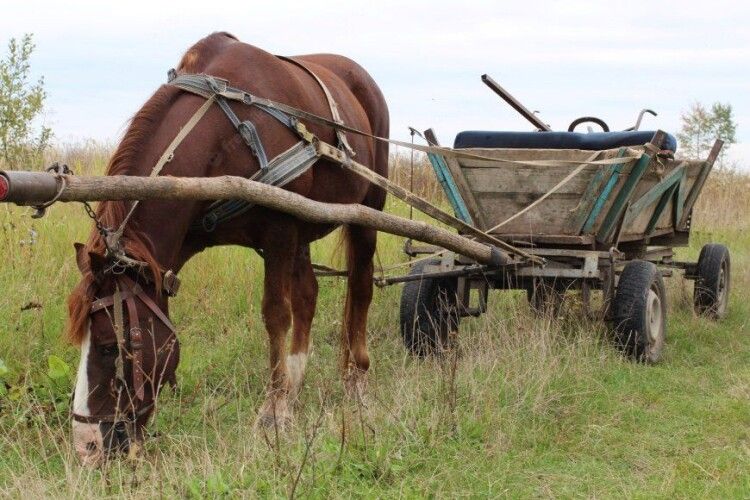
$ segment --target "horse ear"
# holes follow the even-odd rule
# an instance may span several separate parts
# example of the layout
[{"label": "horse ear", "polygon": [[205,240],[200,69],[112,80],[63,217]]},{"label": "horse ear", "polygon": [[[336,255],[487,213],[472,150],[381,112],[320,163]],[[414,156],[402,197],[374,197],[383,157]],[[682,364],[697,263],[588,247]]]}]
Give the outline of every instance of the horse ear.
[{"label": "horse ear", "polygon": [[102,276],[105,268],[107,264],[107,259],[103,256],[97,253],[89,251],[88,254],[89,264],[89,268],[91,272],[97,280]]},{"label": "horse ear", "polygon": [[85,246],[81,243],[77,242],[73,244],[76,254],[76,260],[77,266],[81,273],[85,273],[88,268],[87,261],[85,260],[87,256],[84,250]]}]

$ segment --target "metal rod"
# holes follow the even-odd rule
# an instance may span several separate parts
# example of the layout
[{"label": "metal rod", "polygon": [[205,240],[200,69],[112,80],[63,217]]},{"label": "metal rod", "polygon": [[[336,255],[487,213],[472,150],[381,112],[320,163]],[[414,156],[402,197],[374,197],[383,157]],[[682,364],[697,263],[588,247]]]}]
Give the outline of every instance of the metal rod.
[{"label": "metal rod", "polygon": [[390,277],[379,279],[375,279],[376,286],[382,287],[400,283],[415,281],[426,279],[452,277],[466,277],[476,275],[483,275],[489,272],[494,272],[498,270],[498,267],[490,266],[469,266],[464,268],[448,271],[430,272],[417,275],[407,275]]},{"label": "metal rod", "polygon": [[482,83],[484,83],[518,112],[538,129],[542,131],[552,131],[552,129],[521,103],[516,99],[506,90],[487,74],[481,75]]}]

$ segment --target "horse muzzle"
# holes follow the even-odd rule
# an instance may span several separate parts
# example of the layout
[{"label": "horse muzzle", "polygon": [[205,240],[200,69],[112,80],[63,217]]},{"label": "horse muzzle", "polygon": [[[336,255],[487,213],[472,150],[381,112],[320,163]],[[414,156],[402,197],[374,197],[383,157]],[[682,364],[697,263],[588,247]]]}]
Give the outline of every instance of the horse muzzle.
[{"label": "horse muzzle", "polygon": [[73,421],[73,438],[75,450],[83,466],[95,468],[101,466],[111,455],[125,454],[129,457],[134,456],[141,448],[135,436],[135,424],[123,422],[115,422],[85,423]]}]

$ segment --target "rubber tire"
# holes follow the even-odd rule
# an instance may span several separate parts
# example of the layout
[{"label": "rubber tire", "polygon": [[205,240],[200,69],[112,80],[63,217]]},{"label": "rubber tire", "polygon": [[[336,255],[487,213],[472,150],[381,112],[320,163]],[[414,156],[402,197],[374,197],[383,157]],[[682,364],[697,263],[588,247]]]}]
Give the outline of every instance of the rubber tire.
[{"label": "rubber tire", "polygon": [[[633,360],[651,364],[656,363],[661,359],[666,341],[667,327],[667,307],[665,287],[661,274],[655,264],[641,260],[633,260],[626,265],[620,276],[612,306],[614,338],[615,346]],[[654,292],[659,301],[660,309],[660,330],[654,333],[657,339],[652,338],[649,309],[649,303],[653,298],[649,291]]]},{"label": "rubber tire", "polygon": [[[407,349],[413,354],[420,357],[439,354],[454,347],[455,341],[453,333],[457,331],[460,320],[456,296],[458,278],[424,278],[405,283],[402,291],[400,307],[400,322],[402,338]],[[426,266],[439,264],[438,259],[417,262],[410,271],[409,276],[422,275]]]},{"label": "rubber tire", "polygon": [[[696,268],[696,277],[694,285],[694,308],[696,313],[717,320],[722,318],[726,315],[730,291],[731,275],[731,264],[729,250],[725,245],[711,243],[702,247]],[[722,269],[724,269],[724,289],[722,298],[721,282]]]}]

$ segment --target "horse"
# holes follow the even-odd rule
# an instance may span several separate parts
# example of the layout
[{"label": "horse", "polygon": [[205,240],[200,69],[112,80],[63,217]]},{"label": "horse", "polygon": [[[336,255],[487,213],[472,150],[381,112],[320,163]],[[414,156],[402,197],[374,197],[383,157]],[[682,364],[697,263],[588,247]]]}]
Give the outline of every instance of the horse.
[{"label": "horse", "polygon": [[[84,465],[98,466],[116,451],[133,453],[142,448],[146,427],[163,384],[176,382],[175,371],[179,362],[179,343],[169,318],[168,303],[173,290],[167,285],[192,256],[215,245],[239,245],[259,251],[265,267],[262,315],[269,340],[269,379],[258,415],[258,425],[285,427],[293,420],[293,405],[305,373],[318,291],[308,245],[334,230],[336,226],[307,223],[286,214],[255,206],[211,228],[201,223],[211,203],[155,200],[133,205],[128,202],[100,202],[94,215],[96,223],[85,245],[76,243],[76,261],[82,277],[68,298],[68,337],[81,351],[72,404],[73,447]],[[389,137],[389,116],[385,99],[371,76],[355,62],[340,55],[318,54],[280,58],[222,31],[203,38],[186,51],[172,75],[210,75],[253,94],[330,119],[336,119],[365,134],[346,133],[343,144],[356,159],[384,177],[388,175],[388,145],[367,136]],[[205,98],[166,83],[157,89],[132,119],[108,164],[107,175],[148,176],[180,130],[207,103]],[[377,233],[372,229],[351,225],[342,230],[342,242],[346,249],[347,288],[342,322],[340,367],[345,389],[353,397],[361,397],[370,363],[366,339],[366,323],[373,292],[373,262]],[[219,105],[211,104],[194,127],[163,164],[161,175],[204,177],[230,175],[249,178],[258,173],[263,163]],[[283,187],[314,200],[329,203],[358,203],[382,211],[386,192],[337,164],[321,159]],[[300,140],[287,125],[263,109],[234,102],[228,105],[239,120],[250,123],[269,158],[278,155]],[[307,130],[326,143],[342,142],[342,131],[324,122],[306,122]],[[118,254],[107,237],[119,226]],[[291,329],[291,345],[287,352],[287,334]],[[141,265],[122,265],[123,258]]]}]

